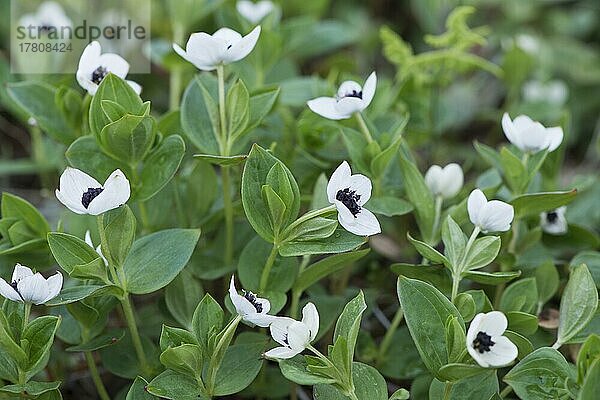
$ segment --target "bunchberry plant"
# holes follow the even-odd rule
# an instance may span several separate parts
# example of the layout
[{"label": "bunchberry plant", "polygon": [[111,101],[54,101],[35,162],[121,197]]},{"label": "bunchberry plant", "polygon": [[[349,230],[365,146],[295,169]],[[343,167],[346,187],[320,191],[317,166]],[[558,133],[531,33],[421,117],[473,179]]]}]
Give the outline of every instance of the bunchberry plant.
[{"label": "bunchberry plant", "polygon": [[[598,147],[596,143],[598,101],[590,95],[600,80],[598,57],[589,43],[600,31],[596,9],[543,2],[475,1],[460,7],[457,2],[396,2],[388,14],[378,2],[318,1],[182,1],[154,2],[153,40],[147,52],[153,63],[152,74],[131,77],[125,56],[103,51],[99,41],[90,41],[67,77],[8,75],[8,62],[0,51],[0,127],[12,133],[1,139],[0,183],[0,399],[203,400],[219,398],[360,400],[441,399],[597,399],[600,379],[600,315],[597,308],[600,267]],[[72,24],[58,3],[46,2],[25,20],[33,24]],[[8,149],[22,141],[32,157],[19,158]],[[471,27],[469,17],[485,25]]]}]

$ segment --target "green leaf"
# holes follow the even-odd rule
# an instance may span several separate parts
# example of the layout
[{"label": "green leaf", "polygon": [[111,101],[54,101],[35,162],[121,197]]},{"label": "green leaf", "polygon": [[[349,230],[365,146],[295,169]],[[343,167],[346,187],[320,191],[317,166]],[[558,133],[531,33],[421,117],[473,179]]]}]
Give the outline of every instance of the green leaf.
[{"label": "green leaf", "polygon": [[559,288],[559,275],[558,271],[552,262],[553,261],[548,261],[536,267],[535,274],[536,283],[538,291],[538,300],[540,304],[544,304],[552,298]]},{"label": "green leaf", "polygon": [[323,217],[315,217],[317,218],[312,218],[299,224],[286,232],[286,237],[281,240],[285,242],[291,242],[295,241],[299,242],[304,241],[309,241],[327,238],[331,236],[334,233],[338,226],[337,220]]},{"label": "green leaf", "polygon": [[0,393],[6,393],[18,395],[25,394],[28,396],[39,396],[45,393],[58,389],[61,383],[60,381],[52,382],[42,382],[30,381],[23,384],[7,385],[0,388]]},{"label": "green leaf", "polygon": [[108,100],[117,103],[125,112],[135,115],[142,115],[147,107],[142,102],[140,98],[130,86],[122,79],[113,74],[109,73],[102,81],[91,101],[89,112],[89,120],[91,132],[98,138],[99,138],[103,128],[111,122],[104,110],[102,108],[102,101]]},{"label": "green leaf", "polygon": [[66,351],[71,352],[89,352],[94,351],[113,345],[118,342],[123,338],[125,334],[125,330],[116,330],[111,332],[98,336],[84,343],[66,348]]},{"label": "green leaf", "polygon": [[544,347],[536,350],[527,356],[508,372],[503,379],[506,383],[510,385],[519,398],[531,400],[545,400],[551,398],[560,398],[565,393],[566,385],[571,382],[575,381],[575,374],[568,364],[564,357],[558,351],[551,348]]},{"label": "green leaf", "polygon": [[24,222],[30,230],[40,237],[45,237],[50,229],[47,221],[37,209],[29,202],[17,196],[11,194],[3,191],[0,210],[1,211],[2,219],[14,218]]},{"label": "green leaf", "polygon": [[436,264],[442,264],[450,266],[450,262],[446,257],[431,246],[424,242],[415,239],[407,232],[407,238],[420,254],[427,259]]},{"label": "green leaf", "polygon": [[317,282],[334,273],[348,266],[368,254],[370,250],[368,249],[334,255],[318,261],[305,268],[295,281],[294,286],[294,291],[301,293]]},{"label": "green leaf", "polygon": [[[364,295],[361,290],[358,295],[345,306],[343,311],[336,323],[333,338],[333,342],[335,343],[339,336],[345,339],[347,348],[346,349],[347,359],[350,364],[353,360],[356,342],[358,335],[363,312],[366,310],[367,306],[364,299]],[[350,366],[346,369],[351,372]]]},{"label": "green leaf", "polygon": [[537,330],[538,326],[538,320],[537,316],[523,312],[517,311],[508,311],[506,314],[508,321],[508,329],[520,333],[524,335],[530,335],[534,334]]},{"label": "green leaf", "polygon": [[266,339],[264,342],[252,343],[234,344],[228,348],[216,376],[215,382],[214,393],[217,396],[225,396],[240,392],[251,384],[255,379],[259,373],[263,364],[263,359],[260,355],[265,351],[266,343]]},{"label": "green leaf", "polygon": [[[384,379],[376,369],[368,365],[358,362],[354,362],[352,370],[352,379],[354,384],[356,400],[387,400],[388,396],[387,385]],[[314,399],[337,400],[348,399],[347,395],[342,393],[336,386],[323,384],[314,385]]]},{"label": "green leaf", "polygon": [[183,326],[189,329],[192,325],[192,315],[197,305],[202,298],[203,294],[202,286],[200,282],[194,278],[192,274],[187,269],[183,269],[179,274],[165,289],[165,303],[172,316]]},{"label": "green leaf", "polygon": [[262,194],[266,204],[267,204],[269,213],[269,217],[271,222],[271,227],[274,233],[275,237],[277,237],[280,230],[281,230],[284,223],[286,208],[284,201],[281,198],[273,189],[270,185],[263,185],[262,190]]},{"label": "green leaf", "polygon": [[466,348],[465,346],[466,340],[464,324],[458,320],[456,316],[450,316],[446,325],[445,330],[448,359],[449,363],[459,362],[465,355]]},{"label": "green leaf", "polygon": [[447,347],[445,335],[445,327],[449,317],[453,316],[457,318],[460,323],[464,325],[462,317],[457,309],[446,297],[430,284],[400,276],[397,291],[401,306],[404,312],[407,325],[423,361],[431,373],[438,377],[440,368],[448,363]]},{"label": "green leaf", "polygon": [[19,345],[14,340],[12,330],[6,317],[4,313],[0,311],[0,347],[2,355],[9,355],[9,359],[11,358],[21,367],[27,364],[27,355]]},{"label": "green leaf", "polygon": [[76,266],[86,265],[100,257],[95,250],[82,240],[75,236],[59,232],[50,232],[47,236],[49,246],[51,251],[60,267],[69,274],[71,274]]},{"label": "green leaf", "polygon": [[396,391],[390,396],[389,400],[408,400],[410,397],[410,393],[405,389],[401,388]]},{"label": "green leaf", "polygon": [[100,148],[96,140],[93,136],[83,136],[73,142],[66,151],[65,155],[70,165],[87,173],[100,178],[106,178],[116,169],[120,169],[127,172],[126,164],[114,159],[103,152]]},{"label": "green leaf", "polygon": [[596,283],[596,285],[600,290],[600,252],[594,251],[583,251],[576,254],[570,262],[571,266],[575,265],[586,264],[593,278]]},{"label": "green leaf", "polygon": [[583,329],[593,317],[598,305],[598,292],[592,277],[586,265],[582,264],[572,268],[568,282],[563,293],[560,305],[560,312],[557,342],[562,344],[567,342]]},{"label": "green leaf", "polygon": [[21,340],[28,341],[28,363],[23,369],[33,375],[43,368],[48,361],[47,355],[54,341],[54,336],[60,322],[60,318],[55,316],[41,316],[30,322],[25,329]]},{"label": "green leaf", "polygon": [[502,283],[506,283],[520,276],[522,271],[491,272],[475,271],[468,271],[462,275],[463,277],[479,283],[490,285],[497,285]]},{"label": "green leaf", "polygon": [[156,137],[157,130],[157,126],[154,118],[148,115],[136,115],[126,114],[119,119],[104,126],[101,131],[98,137],[98,142],[103,151],[116,159],[132,165],[144,159],[153,144]]},{"label": "green leaf", "polygon": [[476,307],[475,302],[471,294],[467,293],[461,293],[455,298],[454,303],[456,307],[459,311],[465,321],[470,321],[475,315],[476,311]]},{"label": "green leaf", "polygon": [[399,198],[388,196],[380,197],[371,198],[368,203],[368,207],[371,212],[382,215],[389,217],[405,215],[411,212],[414,208],[411,203]]},{"label": "green leaf", "polygon": [[475,240],[466,257],[464,265],[465,270],[473,270],[485,267],[494,261],[499,252],[501,245],[501,239],[497,236],[487,236]]},{"label": "green leaf", "polygon": [[198,305],[194,312],[192,320],[192,330],[194,333],[199,344],[207,351],[211,351],[209,344],[211,336],[215,335],[220,332],[223,326],[224,318],[224,313],[219,304],[213,299],[211,295],[207,293]]},{"label": "green leaf", "polygon": [[246,131],[258,126],[271,110],[273,107],[281,89],[278,86],[277,88],[256,94],[251,96],[249,103],[249,119]]},{"label": "green leaf", "polygon": [[122,290],[116,286],[110,285],[95,285],[90,284],[86,285],[80,285],[67,287],[62,290],[59,295],[46,303],[47,306],[55,306],[68,304],[76,302],[92,296],[96,296],[106,294],[112,294],[116,296],[122,295]]},{"label": "green leaf", "polygon": [[146,390],[151,394],[165,399],[174,400],[209,400],[210,398],[201,391],[196,381],[191,377],[169,370],[163,372],[156,377],[147,385]]},{"label": "green leaf", "polygon": [[144,294],[153,292],[165,286],[173,280],[186,265],[194,250],[201,231],[192,229],[167,229],[146,236],[136,241],[126,259],[123,267],[126,280],[125,284],[129,292],[136,294]]},{"label": "green leaf", "polygon": [[182,138],[178,135],[171,135],[164,139],[157,148],[152,151],[145,160],[140,177],[141,185],[136,194],[137,201],[145,201],[151,198],[163,188],[173,177],[177,171],[185,153],[185,144]]},{"label": "green leaf", "polygon": [[458,268],[463,258],[467,240],[461,228],[449,214],[442,226],[442,240],[445,247],[444,252],[450,264],[453,268]]},{"label": "green leaf", "polygon": [[408,278],[417,279],[429,283],[443,292],[450,292],[451,288],[451,281],[447,269],[440,265],[416,265],[410,264],[398,263],[391,265],[391,270],[398,275],[406,276]]},{"label": "green leaf", "polygon": [[502,170],[502,160],[498,152],[492,148],[488,146],[477,141],[475,141],[474,146],[476,150],[483,159],[491,166],[500,171]]},{"label": "green leaf", "polygon": [[249,94],[247,89],[242,80],[238,80],[233,86],[229,88],[227,95],[225,108],[226,112],[228,125],[227,127],[229,135],[233,141],[246,129],[249,121]]},{"label": "green leaf", "polygon": [[[385,376],[395,379],[404,380],[408,380],[413,379],[427,371],[423,363],[415,345],[406,326],[401,326],[394,334],[390,345],[387,352],[382,355],[377,365],[378,370]],[[402,359],[402,363],[397,361]]]},{"label": "green leaf", "polygon": [[[495,369],[489,369],[485,372],[469,377],[464,378],[454,382],[448,398],[453,400],[492,399],[493,395],[499,393],[498,380]],[[446,387],[445,383],[435,379],[431,383],[429,390],[430,399],[443,399]]]},{"label": "green leaf", "polygon": [[148,382],[143,378],[139,376],[136,377],[127,394],[125,400],[155,400],[155,397],[148,393],[146,389]]},{"label": "green leaf", "polygon": [[588,371],[585,379],[578,395],[578,400],[582,400],[593,399],[597,397],[600,392],[600,358],[595,358],[597,359],[593,362]]},{"label": "green leaf", "polygon": [[64,144],[68,145],[77,138],[78,132],[71,128],[61,109],[55,104],[55,98],[58,90],[54,87],[45,83],[37,81],[22,81],[24,82],[12,83],[7,86],[7,91],[11,98],[30,116],[36,119],[38,126],[54,139]]},{"label": "green leaf", "polygon": [[302,356],[296,356],[292,358],[284,360],[278,360],[280,369],[285,378],[300,385],[310,386],[320,384],[331,384],[336,382],[335,379],[329,378],[316,374],[310,372],[307,368],[307,364],[305,358]]},{"label": "green leaf", "polygon": [[195,154],[194,157],[201,160],[206,161],[214,165],[227,166],[233,165],[237,165],[243,163],[247,159],[248,155],[243,155],[225,156],[205,154]]},{"label": "green leaf", "polygon": [[355,250],[366,242],[366,237],[355,235],[347,231],[338,224],[335,230],[329,237],[310,240],[299,240],[283,243],[279,248],[279,254],[286,257],[319,254],[330,254],[341,253]]},{"label": "green leaf", "polygon": [[588,338],[581,347],[581,348],[577,357],[577,364],[578,376],[577,383],[582,384],[586,376],[592,365],[596,360],[600,359],[600,337],[596,334],[591,334]]},{"label": "green leaf", "polygon": [[537,306],[537,301],[538,297],[537,292],[537,288],[535,278],[526,278],[515,282],[508,286],[504,292],[500,301],[499,309],[504,312],[511,311],[522,311],[528,313],[534,312]]},{"label": "green leaf", "polygon": [[520,360],[524,358],[529,354],[534,351],[532,343],[524,336],[518,333],[508,330],[503,334],[517,346],[518,352],[518,359]]},{"label": "green leaf", "polygon": [[163,325],[159,342],[161,351],[165,350],[169,347],[175,347],[179,346],[183,344],[198,344],[198,340],[196,338],[194,334],[187,330],[179,328],[170,327],[166,325]]},{"label": "green leaf", "polygon": [[440,369],[440,375],[444,377],[449,381],[457,381],[463,379],[481,374],[487,372],[488,370],[477,365],[469,364],[451,363],[446,365]]},{"label": "green leaf", "polygon": [[188,375],[195,379],[201,380],[203,367],[204,363],[201,349],[198,345],[192,344],[184,344],[176,347],[168,347],[160,356],[160,360],[163,365],[169,369],[185,375]]},{"label": "green leaf", "polygon": [[515,219],[533,215],[537,216],[542,212],[555,209],[571,202],[577,194],[577,189],[570,190],[572,191],[538,193],[521,195],[510,202],[513,205],[515,213]]},{"label": "green leaf", "polygon": [[133,213],[126,204],[116,209],[111,210],[102,214],[101,219],[102,229],[100,229],[102,245],[102,252],[105,257],[117,265],[123,265],[135,238],[136,226],[136,220]]},{"label": "green leaf", "polygon": [[208,89],[202,79],[196,78],[191,81],[184,94],[181,105],[181,125],[188,139],[199,149],[204,153],[216,155],[220,153],[220,147],[218,139],[220,133],[218,105],[216,101],[217,93]]},{"label": "green leaf", "polygon": [[503,147],[500,152],[500,156],[502,165],[502,171],[508,185],[514,192],[521,192],[524,187],[527,183],[527,175],[525,167],[519,158],[506,147]]},{"label": "green leaf", "polygon": [[[291,190],[292,191],[284,196],[292,201],[284,203],[287,207],[286,214],[295,217],[298,213],[300,205],[300,195],[298,186],[292,174],[283,163],[259,146],[255,144],[250,152],[244,168],[241,191],[243,207],[249,222],[257,233],[267,241],[273,243],[274,238],[274,234],[269,216],[269,209],[262,195],[262,189],[263,185],[267,184],[267,177],[274,165],[278,164],[280,169],[285,172]],[[278,187],[273,189],[277,191]]]},{"label": "green leaf", "polygon": [[433,197],[427,186],[423,177],[417,168],[415,164],[408,160],[405,156],[400,153],[400,164],[406,191],[409,200],[415,208],[415,212],[418,225],[422,235],[429,235],[433,228],[435,210]]}]

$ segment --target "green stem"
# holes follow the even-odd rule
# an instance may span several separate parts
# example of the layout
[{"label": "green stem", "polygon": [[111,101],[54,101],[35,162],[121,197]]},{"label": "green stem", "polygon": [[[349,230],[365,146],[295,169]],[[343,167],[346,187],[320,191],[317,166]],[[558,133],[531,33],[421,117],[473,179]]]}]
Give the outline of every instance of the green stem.
[{"label": "green stem", "polygon": [[146,356],[144,352],[140,335],[138,330],[134,312],[128,293],[126,292],[122,298],[121,302],[127,324],[131,334],[132,340],[141,369],[144,374],[149,377],[151,373],[151,369],[147,361]]},{"label": "green stem", "polygon": [[[179,109],[182,84],[182,70],[180,66],[175,66],[171,71],[170,78],[169,95],[169,99],[170,111],[174,110]],[[179,44],[183,42],[184,30],[182,25],[175,22],[173,28],[173,42]]]},{"label": "green stem", "polygon": [[443,400],[450,400],[453,384],[452,382],[447,381],[445,385],[444,396]]},{"label": "green stem", "polygon": [[98,394],[101,400],[110,400],[110,397],[103,383],[99,373],[92,354],[90,351],[86,351],[84,354],[90,373]]},{"label": "green stem", "polygon": [[441,212],[443,201],[443,197],[439,195],[435,197],[435,211],[434,222],[430,238],[430,245],[434,245],[435,243],[435,239],[437,232],[439,228],[441,216]]},{"label": "green stem", "polygon": [[356,112],[355,115],[359,125],[359,127],[365,138],[369,144],[374,141],[373,140],[373,139],[369,129],[364,120],[360,112]]},{"label": "green stem", "polygon": [[22,325],[22,330],[21,334],[22,336],[25,331],[25,330],[27,327],[30,315],[32,305],[33,304],[25,302],[27,303],[24,303],[24,311]]},{"label": "green stem", "polygon": [[220,121],[220,135],[221,151],[223,156],[228,156],[228,147],[227,128],[226,121],[225,98],[224,68],[224,64],[220,64],[217,68],[218,86],[219,107]]},{"label": "green stem", "polygon": [[510,394],[513,390],[511,386],[506,386],[500,393],[500,397],[504,398]]},{"label": "green stem", "polygon": [[378,355],[378,361],[381,362],[385,356],[392,342],[395,332],[403,319],[403,311],[401,307],[398,307],[394,317],[388,329],[387,330],[381,343]]},{"label": "green stem", "polygon": [[[303,291],[301,290],[292,290],[291,300],[290,307],[290,317],[296,319],[298,315],[299,307],[299,301],[302,295]],[[304,255],[301,262],[297,276],[299,276],[304,270],[310,261],[310,255]]]},{"label": "green stem", "polygon": [[512,225],[512,234],[511,239],[509,243],[508,249],[508,253],[515,254],[517,241],[518,239],[518,224],[516,220],[513,220]]},{"label": "green stem", "polygon": [[242,318],[240,315],[237,315],[224,329],[220,334],[220,338],[215,347],[214,356],[210,359],[206,390],[211,397],[213,395],[216,378],[216,374],[223,360],[226,348],[228,347],[233,337],[233,334]]},{"label": "green stem", "polygon": [[463,256],[458,266],[453,273],[453,281],[451,299],[452,303],[454,301],[458,293],[458,290],[461,279],[462,274],[465,268],[465,263],[469,252],[473,244],[481,230],[478,226],[475,226],[469,239],[465,247]]},{"label": "green stem", "polygon": [[233,262],[234,231],[233,206],[231,191],[230,166],[222,166],[221,171],[223,197],[226,237],[224,251],[224,262],[227,267],[231,266]]},{"label": "green stem", "polygon": [[276,257],[278,253],[278,244],[274,243],[271,251],[267,259],[265,264],[261,275],[259,289],[259,293],[263,293],[266,289],[268,282],[270,273],[275,261]]},{"label": "green stem", "polygon": [[280,236],[284,238],[296,227],[305,222],[311,219],[328,213],[336,210],[336,205],[332,205],[319,209],[310,211],[303,215],[287,227]]}]

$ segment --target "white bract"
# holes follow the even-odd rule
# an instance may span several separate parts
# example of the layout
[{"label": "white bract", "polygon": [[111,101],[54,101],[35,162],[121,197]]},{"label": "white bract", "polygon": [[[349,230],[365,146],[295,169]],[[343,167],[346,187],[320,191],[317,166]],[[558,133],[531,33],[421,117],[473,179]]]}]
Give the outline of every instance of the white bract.
[{"label": "white bract", "polygon": [[44,32],[48,34],[53,33],[58,36],[60,33],[61,27],[72,27],[72,20],[66,15],[62,7],[57,3],[53,1],[46,1],[40,5],[36,12],[23,15],[19,21],[19,25],[27,28],[30,26],[36,27],[38,31],[33,30],[36,36],[40,33]]},{"label": "white bract", "polygon": [[567,233],[568,229],[568,223],[565,216],[566,206],[562,206],[554,210],[546,212],[542,212],[540,215],[540,224],[544,232],[555,235],[561,235]]},{"label": "white bract", "polygon": [[273,2],[268,0],[262,0],[255,3],[255,2],[248,0],[239,0],[236,4],[236,8],[239,14],[251,23],[255,24],[259,22],[274,10],[275,6]]},{"label": "white bract", "polygon": [[78,214],[83,214],[98,215],[110,210],[117,208],[126,203],[130,196],[130,187],[129,182],[123,173],[118,169],[113,172],[102,185],[96,180],[82,171],[68,166],[60,177],[60,187],[56,191],[56,196],[59,201],[72,211]]},{"label": "white bract", "polygon": [[372,187],[371,180],[366,176],[359,174],[352,175],[350,167],[345,160],[333,173],[327,185],[327,193],[329,202],[335,205],[338,212],[338,221],[344,228],[355,235],[366,236],[377,234],[381,232],[380,224],[374,214],[368,210],[364,208],[364,204],[370,199]]},{"label": "white bract", "polygon": [[471,323],[466,336],[466,344],[468,352],[479,365],[483,367],[501,367],[509,364],[516,359],[518,352],[517,346],[506,337],[501,335],[506,331],[508,324],[507,318],[502,312],[496,311],[492,311],[487,313],[480,313],[475,316]]},{"label": "white bract", "polygon": [[271,337],[282,346],[270,350],[265,353],[266,357],[277,359],[289,359],[300,353],[308,347],[315,338],[318,332],[319,326],[319,315],[317,310],[313,303],[307,303],[302,310],[303,317],[301,322],[288,317],[277,317],[271,322],[270,327]]},{"label": "white bract", "polygon": [[[119,55],[112,53],[106,53],[102,54],[100,43],[95,40],[86,46],[81,56],[76,76],[78,82],[92,97],[96,92],[102,80],[110,73],[114,74],[120,78],[125,79],[129,71],[129,63]],[[137,94],[141,94],[141,86],[135,82],[129,80],[125,80],[134,90]]]},{"label": "white bract", "polygon": [[427,172],[425,176],[425,182],[432,193],[436,196],[440,196],[445,199],[453,198],[462,188],[464,180],[463,172],[460,166],[455,163],[451,163],[442,168],[437,165],[432,165]]},{"label": "white bract", "polygon": [[468,212],[471,222],[484,233],[491,232],[501,232],[509,230],[514,217],[514,210],[512,205],[506,203],[498,200],[494,200],[488,201],[484,193],[479,189],[475,189],[470,193],[468,200]]},{"label": "white bract", "polygon": [[372,72],[367,79],[363,87],[355,81],[346,81],[341,84],[337,92],[336,97],[321,97],[307,101],[307,103],[310,109],[314,112],[328,119],[337,120],[350,118],[354,113],[363,111],[371,102],[375,93],[377,80],[375,72]]},{"label": "white bract", "polygon": [[562,142],[564,134],[561,127],[552,127],[546,128],[541,123],[534,121],[529,117],[525,115],[519,115],[512,121],[508,113],[504,113],[502,120],[502,125],[505,135],[510,142],[522,151],[528,153],[536,153],[542,150],[547,150],[551,152],[557,149]]},{"label": "white bract", "polygon": [[101,249],[101,244],[96,247],[94,247],[94,245],[92,241],[90,232],[88,229],[85,234],[85,241],[90,247],[96,251],[96,252],[101,258],[106,266],[108,266],[108,261],[104,256]]},{"label": "white bract", "polygon": [[262,327],[267,327],[276,317],[268,314],[270,307],[270,302],[266,299],[257,297],[255,294],[249,291],[242,290],[243,295],[240,295],[235,287],[234,276],[232,276],[230,282],[229,293],[231,301],[235,308],[237,313],[241,316],[243,320],[252,324]]},{"label": "white bract", "polygon": [[261,31],[261,27],[257,25],[250,33],[243,37],[237,32],[229,28],[222,28],[218,30],[212,35],[202,32],[192,34],[189,39],[184,50],[176,43],[173,44],[173,49],[183,58],[193,64],[200,70],[209,71],[216,69],[219,65],[231,63],[243,59],[252,51],[256,44]]},{"label": "white bract", "polygon": [[0,278],[0,295],[10,300],[25,303],[42,304],[51,300],[57,296],[62,288],[63,280],[62,274],[58,272],[46,280],[40,273],[35,273],[29,268],[17,263],[13,273],[11,283],[7,283],[4,279]]}]

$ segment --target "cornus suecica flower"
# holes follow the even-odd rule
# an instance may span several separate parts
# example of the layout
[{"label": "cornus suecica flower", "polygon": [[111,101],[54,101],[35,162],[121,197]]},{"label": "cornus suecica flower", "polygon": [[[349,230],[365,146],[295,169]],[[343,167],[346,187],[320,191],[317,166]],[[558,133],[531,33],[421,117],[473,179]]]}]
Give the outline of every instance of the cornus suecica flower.
[{"label": "cornus suecica flower", "polygon": [[565,234],[568,230],[568,224],[565,216],[566,208],[567,207],[563,206],[551,211],[543,212],[540,215],[540,224],[543,231],[550,234],[556,235],[560,235]]},{"label": "cornus suecica flower", "polygon": [[351,175],[351,168],[345,160],[333,173],[327,185],[327,193],[329,202],[335,205],[338,212],[338,221],[344,228],[355,235],[366,236],[377,234],[381,232],[380,224],[374,214],[368,210],[364,208],[364,204],[370,199],[372,187],[371,180],[365,176],[360,174]]},{"label": "cornus suecica flower", "polygon": [[78,214],[83,214],[98,215],[115,208],[119,207],[127,202],[130,196],[130,187],[129,182],[123,173],[118,169],[113,172],[102,185],[92,177],[81,171],[75,168],[67,167],[60,178],[60,187],[56,191],[56,196],[59,201],[72,211]]},{"label": "cornus suecica flower", "polygon": [[517,356],[518,350],[515,344],[511,342],[508,338],[501,335],[507,330],[508,322],[506,317],[502,312],[496,311],[492,311],[487,313],[481,313],[477,314],[470,324],[466,337],[466,344],[468,352],[477,363],[483,367],[501,367],[510,364]]},{"label": "cornus suecica flower", "polygon": [[174,50],[183,58],[193,64],[200,70],[209,71],[216,69],[220,64],[228,64],[243,59],[252,51],[256,44],[261,31],[261,27],[257,25],[250,33],[243,37],[236,31],[225,27],[218,30],[212,35],[202,32],[192,34],[189,39],[184,50],[176,43],[172,45]]},{"label": "cornus suecica flower", "polygon": [[432,165],[427,172],[425,176],[425,181],[430,191],[436,196],[440,196],[445,199],[449,199],[455,196],[462,188],[464,179],[463,172],[460,166],[455,163],[451,163],[442,168],[437,165]]},{"label": "cornus suecica flower", "polygon": [[0,295],[10,300],[25,303],[42,304],[51,300],[57,296],[62,288],[63,280],[62,274],[58,272],[52,276],[46,279],[39,273],[35,273],[29,268],[20,264],[16,264],[13,273],[11,282],[7,283],[4,279],[0,278]]},{"label": "cornus suecica flower", "polygon": [[94,247],[93,241],[92,241],[90,232],[88,229],[85,234],[85,241],[90,247],[96,251],[96,252],[101,258],[106,266],[108,266],[108,261],[104,256],[101,249],[101,244],[96,247]]},{"label": "cornus suecica flower", "polygon": [[229,293],[231,301],[235,308],[237,313],[241,316],[243,320],[252,324],[262,327],[267,327],[274,320],[275,316],[269,315],[270,303],[267,299],[257,297],[255,294],[249,291],[242,290],[242,295],[239,294],[235,286],[234,277],[233,275],[230,282]]},{"label": "cornus suecica flower", "polygon": [[488,201],[484,193],[479,189],[475,189],[470,193],[468,200],[468,212],[471,222],[484,233],[493,232],[501,232],[509,230],[514,217],[514,210],[512,205],[506,203],[498,200],[494,200]]},{"label": "cornus suecica flower", "polygon": [[[114,74],[120,78],[125,79],[129,71],[129,63],[119,55],[112,53],[106,53],[102,54],[100,43],[95,40],[86,46],[81,56],[76,76],[78,82],[92,97],[96,92],[102,80],[110,73]],[[130,85],[138,95],[141,93],[141,86],[135,82],[128,80],[124,81]]]},{"label": "cornus suecica flower", "polygon": [[19,25],[27,28],[30,26],[36,27],[33,31],[36,36],[52,33],[59,34],[61,27],[72,27],[72,22],[65,13],[62,7],[57,3],[53,1],[47,1],[42,3],[35,13],[32,13],[23,15],[19,21]]},{"label": "cornus suecica flower", "polygon": [[304,307],[302,311],[303,316],[301,322],[288,317],[275,317],[270,325],[270,333],[274,340],[282,346],[270,350],[265,353],[265,357],[279,359],[287,359],[291,358],[305,350],[315,338],[318,332],[319,326],[319,315],[317,310],[313,303],[307,303]]},{"label": "cornus suecica flower", "polygon": [[377,78],[375,72],[372,72],[367,79],[363,87],[355,81],[346,81],[341,84],[337,92],[336,97],[321,97],[310,100],[307,103],[310,109],[314,112],[326,118],[334,120],[346,119],[351,117],[355,113],[363,111],[371,102],[375,94]]},{"label": "cornus suecica flower", "polygon": [[563,131],[561,127],[552,127],[546,128],[541,123],[534,121],[529,117],[525,115],[519,115],[512,121],[508,113],[504,113],[502,120],[502,125],[505,135],[509,141],[523,152],[528,153],[536,153],[542,150],[547,150],[551,152],[557,149],[563,141]]},{"label": "cornus suecica flower", "polygon": [[244,18],[250,22],[254,24],[259,22],[274,10],[275,6],[273,2],[268,0],[263,0],[255,2],[248,0],[239,0],[236,4],[236,8],[239,14]]}]

